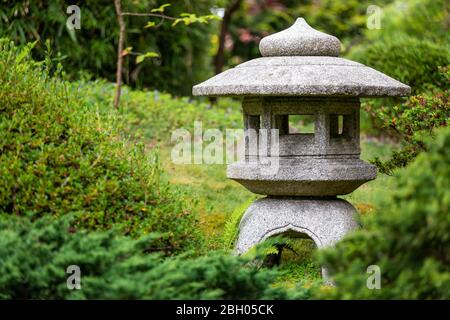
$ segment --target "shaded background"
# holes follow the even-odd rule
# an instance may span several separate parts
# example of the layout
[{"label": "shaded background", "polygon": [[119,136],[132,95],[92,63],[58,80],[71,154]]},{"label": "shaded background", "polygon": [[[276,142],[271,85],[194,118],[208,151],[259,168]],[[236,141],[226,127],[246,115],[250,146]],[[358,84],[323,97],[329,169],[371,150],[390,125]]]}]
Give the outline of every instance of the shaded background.
[{"label": "shaded background", "polygon": [[[315,28],[338,37],[343,43],[343,56],[352,56],[352,52],[359,51],[356,60],[363,60],[370,48],[378,42],[389,43],[404,38],[418,40],[407,45],[427,50],[429,44],[439,45],[443,55],[448,53],[448,31],[449,25],[448,2],[443,0],[420,0],[398,1],[388,0],[364,1],[303,0],[299,1],[263,0],[207,0],[174,2],[166,10],[167,15],[176,16],[185,11],[199,15],[211,14],[215,8],[225,8],[225,19],[207,24],[195,24],[188,26],[182,24],[172,27],[170,21],[166,21],[158,29],[144,28],[148,21],[159,22],[158,18],[136,17],[125,16],[127,30],[125,47],[133,47],[133,51],[140,52],[155,51],[160,54],[160,59],[149,59],[137,65],[133,56],[126,57],[124,63],[124,82],[136,88],[152,88],[178,95],[190,95],[192,86],[222,69],[220,59],[227,68],[259,56],[258,43],[263,36],[285,29],[292,24],[297,17],[305,17],[309,24]],[[0,37],[8,37],[18,43],[39,40],[34,53],[37,59],[43,59],[45,52],[45,40],[50,39],[52,50],[61,53],[63,65],[71,80],[83,77],[104,78],[114,82],[116,63],[116,50],[119,32],[113,1],[54,1],[3,1],[0,11]],[[169,1],[136,1],[122,0],[123,11],[134,12],[146,12]],[[371,5],[383,7],[381,30],[367,30],[367,8]],[[76,3],[81,9],[81,30],[68,30],[65,23],[68,17],[66,7]],[[376,55],[377,61],[367,61],[377,67],[382,66],[390,56]],[[225,30],[223,40],[223,56],[217,57],[223,27]],[[403,65],[402,57],[397,54],[393,63]],[[388,74],[395,75],[389,67],[385,69]],[[413,68],[413,61],[406,61]]]}]

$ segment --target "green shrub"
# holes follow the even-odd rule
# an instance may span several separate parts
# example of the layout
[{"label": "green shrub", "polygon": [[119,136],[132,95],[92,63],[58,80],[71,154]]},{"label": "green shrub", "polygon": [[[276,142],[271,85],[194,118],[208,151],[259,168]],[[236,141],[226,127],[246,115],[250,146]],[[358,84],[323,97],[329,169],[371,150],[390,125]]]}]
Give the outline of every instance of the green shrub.
[{"label": "green shrub", "polygon": [[[228,255],[224,255],[219,252],[212,253],[207,256],[193,259],[183,255],[173,258],[163,258],[159,253],[142,253],[158,250],[158,242],[154,236],[149,236],[136,240],[121,236],[111,231],[95,232],[75,231],[66,217],[54,220],[47,217],[42,218],[33,223],[23,218],[12,217],[0,220],[0,299],[260,299],[287,298],[287,293],[281,289],[270,286],[277,275],[276,271],[260,269],[248,265],[246,259]],[[81,290],[68,290],[66,268],[71,265],[77,265],[81,272]]]},{"label": "green shrub", "polygon": [[87,101],[77,85],[49,77],[47,63],[35,63],[29,58],[30,45],[20,50],[6,40],[0,40],[0,130],[2,138],[0,144],[0,213],[36,218],[46,215],[59,216],[69,213],[77,213],[77,225],[91,229],[107,229],[117,224],[126,234],[135,236],[156,231],[165,233],[164,245],[169,252],[195,243],[198,235],[195,226],[196,219],[186,201],[181,200],[183,196],[163,180],[157,155],[143,145],[131,143],[122,137],[119,116],[108,103],[92,103]]},{"label": "green shrub", "polygon": [[[412,95],[432,95],[431,88],[438,88],[442,91],[448,90],[448,81],[439,74],[438,68],[447,66],[450,62],[449,57],[450,50],[448,28],[448,11],[444,0],[398,0],[382,7],[380,29],[366,29],[363,33],[364,38],[357,41],[348,54],[348,58],[359,61],[385,73],[396,79],[408,84],[412,87]],[[393,130],[387,130],[383,127],[384,119],[380,121],[377,114],[382,106],[392,108],[404,101],[397,99],[379,99],[375,100],[363,101],[362,107],[370,112],[369,116],[362,114],[361,129],[372,135],[392,136]],[[394,158],[399,158],[397,163],[406,162],[402,154],[394,154]],[[407,145],[414,155],[417,146]]]},{"label": "green shrub", "polygon": [[350,54],[349,58],[360,62],[386,74],[412,87],[413,93],[417,93],[422,92],[430,86],[445,88],[448,84],[443,80],[438,71],[439,67],[443,67],[450,64],[450,52],[449,48],[428,40],[420,40],[410,37],[398,37],[394,39],[383,41],[378,41],[369,44],[361,45]]},{"label": "green shrub", "polygon": [[364,30],[364,35],[367,39],[379,41],[394,40],[401,36],[407,36],[419,39],[424,39],[439,43],[443,46],[449,46],[448,22],[449,18],[448,4],[446,0],[397,0],[382,8],[381,24],[380,29]]},{"label": "green shrub", "polygon": [[[391,190],[390,196],[377,206],[378,212],[364,220],[364,230],[358,231],[339,242],[335,248],[322,252],[320,262],[327,266],[336,283],[338,289],[334,291],[332,296],[339,298],[426,299],[450,299],[450,258],[448,248],[450,241],[450,168],[449,164],[450,154],[450,128],[443,128],[429,146],[429,151],[418,156],[415,161],[396,177],[398,181],[395,189]],[[370,290],[365,286],[369,274],[365,270],[371,265],[378,265],[381,271],[381,289]]]},{"label": "green shrub", "polygon": [[[395,169],[405,166],[413,160],[417,155],[426,150],[425,144],[423,140],[437,128],[447,126],[450,118],[449,95],[449,91],[445,89],[434,88],[422,94],[410,97],[403,103],[393,106],[388,105],[380,107],[378,103],[368,102],[364,103],[364,108],[380,127],[391,135],[401,141],[399,150],[394,150],[390,158],[383,161],[376,156],[371,162],[377,165],[381,173],[392,174]],[[442,82],[449,82],[449,67],[441,68],[439,74],[442,78]]]}]

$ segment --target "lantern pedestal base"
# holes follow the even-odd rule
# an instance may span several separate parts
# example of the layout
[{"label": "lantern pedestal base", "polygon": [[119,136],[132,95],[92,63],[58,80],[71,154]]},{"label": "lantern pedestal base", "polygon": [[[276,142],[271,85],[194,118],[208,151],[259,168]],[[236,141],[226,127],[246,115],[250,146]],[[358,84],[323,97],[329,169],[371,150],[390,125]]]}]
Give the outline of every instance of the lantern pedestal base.
[{"label": "lantern pedestal base", "polygon": [[[257,244],[272,236],[283,234],[288,234],[289,236],[311,238],[319,249],[332,245],[344,237],[348,232],[358,228],[358,224],[355,219],[357,213],[355,208],[348,202],[344,200],[336,198],[307,198],[299,197],[291,198],[267,197],[256,201],[249,206],[241,220],[239,235],[236,245],[235,250],[237,254],[243,254]],[[323,276],[326,277],[325,273],[323,269]]]}]

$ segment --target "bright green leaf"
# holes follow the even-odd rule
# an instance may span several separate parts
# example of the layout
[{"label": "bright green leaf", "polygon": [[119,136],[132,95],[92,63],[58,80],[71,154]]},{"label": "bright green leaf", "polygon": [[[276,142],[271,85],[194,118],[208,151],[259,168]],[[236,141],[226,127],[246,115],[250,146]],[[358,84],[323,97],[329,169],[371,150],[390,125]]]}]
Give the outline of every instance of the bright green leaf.
[{"label": "bright green leaf", "polygon": [[150,28],[155,26],[157,24],[155,22],[151,21],[147,22],[147,24],[143,27],[146,28]]},{"label": "bright green leaf", "polygon": [[133,47],[128,47],[124,49],[121,54],[123,56],[127,56],[132,51]]},{"label": "bright green leaf", "polygon": [[136,57],[136,64],[138,64],[144,61],[145,58],[144,55],[140,55]]},{"label": "bright green leaf", "polygon": [[169,3],[161,5],[159,8],[152,9],[151,12],[154,13],[164,13],[165,8],[171,6],[171,4]]},{"label": "bright green leaf", "polygon": [[137,56],[136,61],[137,64],[141,63],[147,58],[158,58],[159,56],[159,54],[155,52],[147,52],[147,53]]}]

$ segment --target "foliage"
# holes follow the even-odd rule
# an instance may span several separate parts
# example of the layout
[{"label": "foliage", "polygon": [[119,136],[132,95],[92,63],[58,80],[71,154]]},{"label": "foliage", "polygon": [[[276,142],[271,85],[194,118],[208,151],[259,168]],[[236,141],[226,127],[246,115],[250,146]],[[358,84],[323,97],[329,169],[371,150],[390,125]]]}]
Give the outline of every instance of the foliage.
[{"label": "foliage", "polygon": [[177,24],[182,22],[186,25],[189,25],[197,22],[202,23],[207,23],[212,20],[220,20],[219,16],[213,15],[206,15],[198,17],[196,14],[181,13],[180,18],[177,18],[172,24],[172,26],[176,26]]},{"label": "foliage", "polygon": [[239,232],[239,224],[243,215],[247,209],[250,205],[256,198],[252,197],[242,204],[235,209],[228,218],[224,226],[222,237],[223,249],[228,250],[234,249],[233,248]]},{"label": "foliage", "polygon": [[254,1],[245,1],[241,10],[236,13],[230,28],[230,34],[227,40],[227,57],[230,65],[234,65],[260,56],[258,45],[261,38],[268,35],[290,27],[298,17],[303,17],[310,25],[319,30],[333,35],[339,38],[343,44],[345,51],[356,42],[361,40],[366,27],[367,9],[370,5],[383,6],[392,2],[392,0],[365,1],[355,0],[346,1],[324,0],[319,1],[309,0],[298,1],[294,0],[279,1],[258,0]]},{"label": "foliage", "polygon": [[[370,104],[366,105],[365,109],[371,113],[373,117],[380,119],[383,127],[394,131],[397,136],[402,139],[403,146],[401,150],[394,152],[390,159],[386,161],[381,161],[377,156],[373,161],[383,173],[392,174],[393,170],[399,167],[404,167],[415,158],[418,154],[426,149],[424,142],[423,143],[424,136],[432,135],[435,128],[448,125],[450,117],[449,92],[448,90],[433,89],[421,95],[410,97],[405,103],[392,107],[373,108]],[[450,67],[441,68],[442,83],[446,81],[448,86]]]},{"label": "foliage", "polygon": [[203,102],[186,97],[178,98],[172,96],[168,94],[156,91],[135,91],[131,91],[124,95],[121,103],[123,107],[122,114],[124,122],[128,124],[127,131],[136,138],[144,138],[170,144],[171,136],[171,132],[176,129],[183,128],[189,130],[193,136],[194,122],[197,121],[201,122],[203,130],[211,129],[218,129],[224,132],[227,129],[234,129],[241,128],[242,118],[239,101],[235,101],[230,99],[220,99],[218,104],[213,107],[209,103]]},{"label": "foliage", "polygon": [[[84,74],[89,73],[99,79],[104,78],[111,81],[115,78],[116,62],[114,58],[116,55],[119,30],[113,1],[106,0],[94,1],[73,1],[70,5],[78,5],[81,10],[81,30],[70,30],[65,26],[69,15],[66,11],[68,5],[66,1],[30,1],[3,1],[0,10],[0,37],[8,37],[16,43],[24,44],[28,42],[38,40],[34,57],[41,61],[45,56],[45,40],[50,39],[53,50],[62,54],[64,65],[71,79],[79,78],[79,73]],[[159,23],[160,18],[138,17],[124,17],[128,32],[125,46],[132,46],[137,53],[155,52],[159,54],[160,59],[147,59],[140,64],[128,56],[124,68],[125,74],[124,79],[126,83],[135,86],[145,86],[184,95],[190,94],[192,85],[206,78],[211,70],[211,60],[206,49],[210,46],[210,34],[215,31],[216,25],[197,24],[188,28],[184,23],[177,25],[175,29],[170,24],[163,24],[156,28],[148,29],[144,28],[149,21]],[[216,1],[211,0],[201,1],[189,1],[175,1],[172,6],[165,9],[170,16],[178,16],[184,12],[194,12],[199,15],[210,15],[210,9]],[[148,12],[152,9],[156,9],[166,2],[158,0],[144,1],[122,0],[123,11],[136,12]]]},{"label": "foliage", "polygon": [[[120,51],[123,48],[126,34],[126,26],[123,17],[124,15],[134,17],[148,16],[152,18],[159,18],[161,21],[157,24],[153,21],[148,21],[144,27],[145,29],[152,28],[158,28],[163,24],[166,19],[172,20],[172,26],[174,27],[180,23],[184,23],[185,26],[197,23],[201,23],[206,24],[210,21],[215,20],[220,20],[219,16],[210,14],[210,15],[197,16],[195,13],[182,13],[177,17],[173,17],[165,14],[165,8],[172,5],[169,3],[164,4],[157,8],[151,9],[150,13],[144,12],[129,12],[123,13],[121,5],[121,1],[115,2],[116,10],[118,17],[119,30],[123,30],[119,35],[119,42],[118,47]],[[117,108],[119,104],[122,82],[123,56],[130,54],[136,55],[136,65],[143,62],[145,59],[152,58],[160,58],[160,56],[157,52],[151,51],[140,53],[131,52],[132,47],[129,47],[122,51],[117,60],[118,66],[117,72],[120,73],[120,77],[116,77],[117,86],[116,91],[114,105]]]},{"label": "foliage", "polygon": [[[231,247],[225,245],[226,241],[234,241],[234,236],[226,237],[227,232],[223,228],[230,214],[236,211],[236,208],[254,198],[253,194],[237,183],[226,178],[226,164],[202,165],[189,164],[183,165],[174,165],[171,160],[171,152],[173,144],[179,141],[171,141],[171,134],[174,130],[182,128],[187,129],[191,135],[191,142],[194,141],[194,121],[200,121],[204,131],[209,128],[218,129],[224,134],[227,129],[237,129],[242,127],[242,118],[240,102],[229,99],[220,99],[213,108],[209,103],[187,98],[176,98],[164,93],[153,91],[134,91],[129,91],[123,96],[121,112],[126,133],[138,141],[145,141],[150,145],[159,145],[161,160],[168,175],[171,179],[171,183],[175,184],[195,200],[194,206],[199,215],[201,231],[206,235],[208,247],[213,248],[230,249]],[[101,87],[92,87],[92,94],[89,90],[88,97],[95,97],[95,93],[102,92]],[[205,142],[204,147],[209,143]]]},{"label": "foliage", "polygon": [[0,129],[2,136],[0,143],[0,192],[0,213],[37,218],[46,215],[60,216],[69,213],[77,213],[77,226],[92,229],[107,229],[118,225],[124,233],[135,236],[156,231],[166,233],[161,244],[169,252],[192,246],[197,241],[198,235],[195,228],[196,218],[187,202],[183,200],[184,195],[169,185],[163,178],[157,154],[143,145],[131,142],[122,137],[119,116],[110,108],[109,104],[93,103],[83,97],[84,93],[77,86],[48,76],[49,62],[34,62],[29,56],[31,45],[20,50],[6,40],[0,40]]},{"label": "foliage", "polygon": [[292,250],[283,250],[281,257],[279,269],[280,275],[277,280],[277,284],[285,285],[292,288],[294,283],[298,286],[308,287],[322,284],[321,273],[321,267],[317,262],[315,257],[317,253],[317,247],[312,239],[304,239],[301,238],[297,239],[291,239]]},{"label": "foliage", "polygon": [[[23,218],[13,218],[3,219],[0,223],[0,253],[2,257],[0,264],[0,298],[5,299],[274,299],[286,298],[287,294],[284,290],[268,286],[276,277],[275,271],[257,269],[246,264],[246,259],[222,254],[218,252],[199,258],[188,258],[183,255],[177,257],[163,259],[159,253],[143,253],[157,250],[156,236],[149,236],[136,240],[118,235],[114,232],[98,232],[73,231],[68,218],[52,220],[46,216],[33,223]],[[81,290],[69,290],[65,284],[69,275],[65,271],[70,264],[80,266],[81,276]]]},{"label": "foliage", "polygon": [[[448,64],[448,11],[443,0],[379,1],[245,1],[243,10],[234,17],[226,43],[230,65],[259,56],[258,42],[261,37],[288,27],[297,16],[304,16],[313,27],[339,37],[350,53],[347,57],[358,60],[413,86],[414,96],[406,100],[365,101],[363,105],[373,125],[379,126],[382,133],[401,142],[388,160],[392,146],[372,136],[362,138],[363,160],[373,158],[383,173],[393,174],[396,167],[409,167],[397,171],[399,182],[384,175],[345,197],[364,213],[365,229],[350,236],[335,248],[318,254],[335,278],[338,289],[315,287],[315,292],[301,287],[289,292],[278,287],[292,287],[295,282],[308,286],[318,279],[320,267],[312,258],[313,244],[271,239],[244,259],[210,251],[202,258],[191,258],[191,251],[168,259],[164,254],[197,248],[200,228],[212,243],[208,248],[230,249],[237,235],[239,221],[246,208],[235,208],[254,196],[237,183],[225,180],[225,166],[174,166],[170,160],[170,132],[183,127],[192,132],[194,120],[203,121],[203,128],[241,128],[240,102],[222,98],[214,108],[204,100],[177,98],[157,90],[133,90],[125,85],[122,108],[116,111],[109,106],[114,86],[99,77],[114,78],[117,31],[114,9],[111,2],[82,3],[82,30],[65,30],[65,2],[21,1],[9,2],[0,8],[0,34],[6,34],[23,43],[30,39],[37,40],[35,55],[46,62],[36,63],[29,59],[30,48],[19,50],[2,40],[0,51],[0,173],[0,274],[1,297],[36,298],[195,298],[257,299],[262,298],[324,298],[449,298],[448,240],[449,129],[437,129],[448,124],[448,67],[437,69]],[[192,84],[204,79],[210,71],[209,55],[214,54],[214,25],[185,28],[184,23],[196,20],[198,16],[186,16],[175,28],[158,24],[159,19],[127,18],[129,52],[145,53],[134,61],[127,55],[125,78],[129,84],[147,86],[180,94],[190,94]],[[163,1],[138,2],[125,0],[123,10],[135,12],[165,12],[174,17],[186,11],[207,15],[213,1],[181,2],[171,7],[158,7]],[[48,75],[66,77],[45,53],[50,47],[63,53],[55,59],[66,64],[69,78],[73,79],[87,70],[98,77],[96,81],[62,82]],[[368,4],[383,6],[382,30],[364,30]],[[71,264],[81,265],[83,291],[66,289],[66,267]],[[259,267],[261,258],[280,253],[279,246],[287,244],[293,251],[285,250],[280,268],[269,271]],[[382,273],[382,290],[368,290],[366,268],[371,264],[380,265]],[[436,140],[430,147],[423,138],[430,135]],[[71,224],[63,215],[75,216]],[[51,45],[44,46],[45,38],[51,38]],[[167,175],[177,188],[166,182]],[[91,230],[114,228],[118,231]]]},{"label": "foliage", "polygon": [[258,244],[245,253],[246,256],[250,257],[254,256],[258,259],[263,261],[263,264],[269,267],[278,266],[281,262],[282,253],[285,251],[290,251],[295,253],[294,247],[296,243],[295,243],[294,239],[288,237],[284,235],[277,235],[266,239],[262,242]]},{"label": "foliage", "polygon": [[[321,254],[321,263],[325,264],[336,282],[338,289],[331,294],[336,298],[344,298],[419,299],[449,299],[450,275],[450,258],[448,252],[448,245],[450,241],[450,194],[448,186],[450,185],[450,168],[448,164],[450,157],[450,127],[440,129],[435,139],[429,139],[429,151],[418,156],[416,160],[403,171],[398,173],[396,186],[390,191],[389,196],[382,201],[376,214],[370,216],[364,220],[364,230],[358,231],[338,243],[334,249],[328,249]],[[378,265],[381,270],[381,290],[369,290],[366,286],[366,281],[370,274],[365,273],[369,265]]]},{"label": "foliage", "polygon": [[323,0],[319,1],[306,1],[307,5],[299,5],[296,11],[298,15],[306,17],[309,24],[337,37],[345,44],[354,41],[360,37],[366,28],[366,23],[368,15],[368,10],[369,6],[374,5],[382,7],[392,2],[392,0],[380,0],[376,1],[366,0],[352,0],[344,1]]},{"label": "foliage", "polygon": [[[226,164],[202,165],[189,164],[183,165],[173,165],[171,158],[172,146],[179,141],[171,142],[171,134],[175,129],[186,128],[191,134],[191,141],[195,140],[193,130],[195,121],[200,121],[204,130],[211,128],[220,130],[225,134],[225,129],[232,129],[241,128],[242,117],[240,103],[231,99],[220,99],[214,107],[206,101],[174,97],[169,94],[157,91],[133,90],[124,86],[121,107],[119,111],[122,135],[129,138],[133,141],[144,143],[147,147],[158,148],[161,165],[164,167],[164,176],[170,178],[170,182],[189,196],[189,202],[200,219],[199,227],[206,236],[208,248],[223,248],[222,235],[223,226],[229,214],[248,199],[253,197],[252,193],[248,191],[237,183],[226,178]],[[114,88],[112,84],[101,81],[93,82],[80,82],[76,84],[83,93],[83,97],[89,104],[104,104],[110,100]]]},{"label": "foliage", "polygon": [[438,68],[450,64],[450,49],[437,43],[427,40],[421,40],[410,37],[398,37],[385,41],[377,41],[372,44],[358,47],[357,49],[353,50],[350,56],[352,60],[358,61],[390,76],[412,87],[413,93],[419,93],[424,91],[431,85],[444,88],[443,87],[447,85],[446,81],[439,75]]},{"label": "foliage", "polygon": [[[381,24],[381,29],[364,31],[364,40],[350,51],[348,57],[372,67],[398,80],[411,86],[413,96],[406,101],[398,99],[368,100],[363,102],[362,106],[368,113],[368,117],[363,117],[362,126],[367,130],[372,134],[387,136],[401,143],[388,159],[382,160],[378,157],[372,159],[382,173],[392,174],[396,168],[403,167],[413,160],[419,153],[425,150],[423,136],[432,133],[434,128],[448,125],[448,89],[449,85],[448,68],[450,61],[450,47],[448,43],[448,12],[445,8],[445,0],[415,0],[407,1],[397,0],[383,8]],[[373,129],[367,129],[368,122]]]},{"label": "foliage", "polygon": [[444,0],[413,0],[409,1],[397,0],[383,8],[382,20],[380,29],[364,30],[364,40],[352,49],[348,55],[350,59],[356,60],[389,75],[394,78],[411,86],[414,94],[428,90],[430,85],[445,89],[448,84],[439,76],[438,67],[443,67],[450,64],[450,49],[448,31],[449,14]]},{"label": "foliage", "polygon": [[448,22],[450,18],[448,8],[448,3],[444,0],[397,0],[386,6],[382,7],[381,29],[364,30],[364,37],[371,41],[387,41],[406,36],[424,40],[428,40],[439,43],[443,46],[449,46],[448,42],[449,38],[448,28],[449,28]]},{"label": "foliage", "polygon": [[317,289],[321,287],[322,281],[320,274],[320,266],[315,262],[316,246],[313,239],[291,238],[283,234],[271,237],[256,245],[243,255],[245,257],[252,260],[253,264],[260,265],[278,270],[278,275],[274,286],[287,289],[290,299],[308,299],[313,297]]}]

